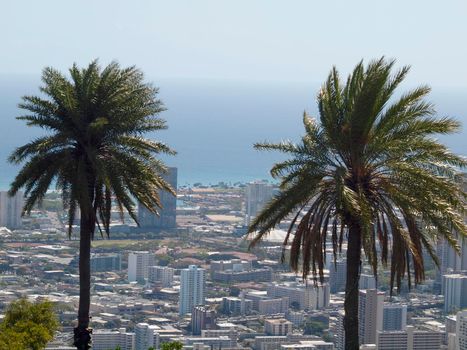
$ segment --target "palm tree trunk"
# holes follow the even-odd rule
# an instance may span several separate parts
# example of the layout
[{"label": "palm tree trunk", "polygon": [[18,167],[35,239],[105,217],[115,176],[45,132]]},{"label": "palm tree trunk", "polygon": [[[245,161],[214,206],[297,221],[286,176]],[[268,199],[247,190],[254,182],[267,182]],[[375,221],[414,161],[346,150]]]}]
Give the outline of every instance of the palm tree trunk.
[{"label": "palm tree trunk", "polygon": [[86,350],[90,349],[91,337],[91,331],[89,328],[90,295],[91,279],[90,262],[91,238],[95,228],[95,223],[92,215],[89,214],[89,210],[85,210],[82,207],[81,211],[80,226],[80,240],[79,263],[80,292],[79,297],[78,324],[74,331],[74,344],[78,350]]},{"label": "palm tree trunk", "polygon": [[346,277],[345,300],[344,306],[345,312],[344,322],[345,338],[345,350],[359,350],[359,327],[358,322],[359,284],[361,257],[361,234],[359,224],[352,223],[354,224],[349,225],[348,241],[347,254],[347,272]]}]

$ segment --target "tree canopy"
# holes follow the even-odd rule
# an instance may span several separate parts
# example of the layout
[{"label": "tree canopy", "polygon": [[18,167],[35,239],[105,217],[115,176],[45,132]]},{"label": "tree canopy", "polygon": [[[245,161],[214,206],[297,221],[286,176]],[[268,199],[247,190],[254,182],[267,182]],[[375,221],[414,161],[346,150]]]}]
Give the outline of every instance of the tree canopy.
[{"label": "tree canopy", "polygon": [[0,324],[0,349],[19,350],[39,350],[44,349],[48,342],[52,340],[55,332],[58,330],[59,324],[55,314],[53,304],[47,301],[32,303],[24,299],[20,299],[10,304],[6,312],[4,320]]},{"label": "tree canopy", "polygon": [[391,262],[391,290],[395,283],[399,287],[402,279],[412,266],[416,284],[424,278],[422,249],[426,249],[434,261],[439,262],[433,247],[439,236],[445,239],[459,251],[454,232],[467,236],[467,228],[464,219],[466,195],[462,188],[462,170],[467,164],[464,158],[454,154],[436,139],[435,135],[458,132],[461,125],[457,120],[447,117],[437,117],[433,104],[424,100],[430,91],[429,87],[421,86],[394,99],[394,92],[410,70],[407,66],[391,74],[395,62],[381,59],[370,62],[366,68],[361,61],[346,81],[342,81],[337,69],[333,68],[318,95],[319,121],[304,112],[303,121],[305,133],[300,142],[259,143],[254,146],[259,150],[280,151],[291,157],[274,165],[270,172],[273,177],[280,180],[280,193],[274,197],[250,225],[249,232],[255,235],[250,246],[255,245],[274,227],[290,215],[294,215],[284,245],[288,245],[292,232],[290,262],[294,271],[300,270],[306,279],[310,273],[322,277],[329,226],[335,255],[341,248],[353,220],[359,227],[365,254],[376,275],[379,252],[383,266]]},{"label": "tree canopy", "polygon": [[51,67],[45,68],[42,75],[43,85],[40,90],[47,98],[36,96],[25,96],[18,106],[29,113],[16,119],[26,121],[27,125],[45,129],[48,133],[16,149],[9,157],[9,161],[16,164],[25,163],[10,187],[10,194],[15,194],[20,188],[25,187],[25,212],[29,212],[37,203],[41,203],[49,187],[54,183],[62,195],[64,206],[68,211],[69,234],[78,209],[95,214],[99,229],[108,234],[113,200],[121,214],[125,208],[137,223],[134,198],[155,214],[161,206],[158,190],[164,190],[174,194],[174,189],[160,175],[166,171],[166,166],[154,156],[161,153],[174,154],[173,150],[161,142],[142,138],[143,134],[168,128],[165,121],[157,115],[166,109],[157,97],[158,89],[145,82],[143,73],[135,67],[122,68],[115,61],[101,70],[96,60],[87,67],[81,69],[75,63],[69,71],[71,79]]}]

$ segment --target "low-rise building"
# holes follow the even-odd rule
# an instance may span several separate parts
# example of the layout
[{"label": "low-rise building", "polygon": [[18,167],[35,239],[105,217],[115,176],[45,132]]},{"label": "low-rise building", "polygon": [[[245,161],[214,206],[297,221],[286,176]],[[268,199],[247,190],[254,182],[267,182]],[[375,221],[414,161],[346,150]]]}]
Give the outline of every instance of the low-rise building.
[{"label": "low-rise building", "polygon": [[130,332],[126,332],[125,328],[120,329],[112,331],[113,330],[96,330],[92,335],[92,350],[104,350],[115,349],[119,347],[122,350],[134,350],[135,342],[135,333]]},{"label": "low-rise building", "polygon": [[264,322],[264,330],[267,335],[276,336],[284,336],[290,333],[292,333],[293,324],[289,321],[286,319],[281,318],[279,319],[266,319]]}]

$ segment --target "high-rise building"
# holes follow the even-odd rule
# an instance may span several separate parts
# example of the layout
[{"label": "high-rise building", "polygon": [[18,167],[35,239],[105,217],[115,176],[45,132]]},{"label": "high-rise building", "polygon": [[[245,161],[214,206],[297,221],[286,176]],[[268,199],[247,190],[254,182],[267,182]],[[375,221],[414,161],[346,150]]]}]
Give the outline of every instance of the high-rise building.
[{"label": "high-rise building", "polygon": [[92,339],[92,350],[106,350],[119,348],[122,350],[134,350],[135,342],[135,333],[126,332],[125,327],[115,331],[109,330],[100,330],[93,332]]},{"label": "high-rise building", "polygon": [[[162,207],[159,211],[159,216],[151,212],[140,203],[138,206],[138,220],[140,225],[140,229],[146,231],[151,230],[172,229],[176,227],[176,196],[166,191],[160,190],[159,194]],[[167,173],[162,176],[172,187],[175,191],[177,188],[177,168],[173,167],[169,167]]]},{"label": "high-rise building", "polygon": [[0,227],[6,227],[9,229],[17,229],[21,228],[21,216],[23,205],[23,194],[20,190],[14,197],[10,197],[6,191],[0,191]]},{"label": "high-rise building", "polygon": [[463,310],[465,311],[460,311],[457,313],[456,322],[456,340],[457,350],[467,350],[467,310]]},{"label": "high-rise building", "polygon": [[129,282],[144,282],[148,277],[148,267],[156,265],[155,254],[147,251],[143,251],[139,252],[133,252],[129,253],[128,260],[128,278]]},{"label": "high-rise building", "polygon": [[362,274],[360,275],[359,284],[359,289],[375,289],[377,288],[376,283],[376,279],[373,275],[369,274]]},{"label": "high-rise building", "polygon": [[467,275],[461,274],[449,274],[443,276],[443,283],[444,305],[444,311],[449,313],[460,310],[467,307]]},{"label": "high-rise building", "polygon": [[339,310],[337,314],[336,327],[335,334],[336,332],[336,350],[345,350],[345,337],[344,320],[345,314],[344,310]]},{"label": "high-rise building", "polygon": [[407,321],[407,305],[392,303],[384,303],[383,308],[383,331],[397,331],[406,329]]},{"label": "high-rise building", "polygon": [[347,263],[346,259],[340,259],[330,265],[329,275],[330,293],[336,293],[341,292],[345,290],[346,279],[347,267]]},{"label": "high-rise building", "polygon": [[273,197],[274,190],[274,186],[261,182],[248,183],[246,189],[246,224],[248,225],[262,209],[267,202]]},{"label": "high-rise building", "polygon": [[[440,268],[435,279],[435,287],[437,291],[444,294],[442,276],[446,274],[455,273],[462,271],[467,271],[467,238],[459,235],[457,238],[457,242],[460,248],[460,253],[459,255],[444,238],[440,238],[437,243],[436,254],[440,263]],[[463,179],[463,187],[465,192],[467,192],[467,174],[464,174]]]},{"label": "high-rise building", "polygon": [[382,330],[383,326],[383,313],[384,293],[375,289],[359,290],[359,306],[358,310],[359,316],[359,336],[360,344],[375,344],[377,331]]},{"label": "high-rise building", "polygon": [[460,254],[455,251],[446,240],[442,239],[438,240],[437,251],[437,255],[440,260],[440,270],[441,274],[443,274],[450,270],[450,271],[455,272],[467,270],[467,239],[463,237],[459,236],[457,239],[459,245],[461,249]]},{"label": "high-rise building", "polygon": [[160,283],[162,287],[170,287],[173,285],[174,273],[175,269],[165,266],[149,266],[148,269],[148,282],[155,283]]},{"label": "high-rise building", "polygon": [[121,254],[91,254],[90,262],[91,266],[91,271],[96,272],[121,271]]},{"label": "high-rise building", "polygon": [[215,322],[216,319],[214,310],[212,310],[205,306],[199,305],[194,307],[192,311],[191,317],[192,335],[201,335],[202,330],[214,329],[216,325]]},{"label": "high-rise building", "polygon": [[203,305],[205,302],[205,285],[206,273],[205,269],[199,268],[195,265],[191,265],[187,268],[181,270],[180,281],[179,314],[182,315],[192,312],[193,307],[199,305]]},{"label": "high-rise building", "polygon": [[135,327],[135,345],[134,350],[148,350],[150,347],[159,348],[158,334],[157,332],[160,328],[154,325],[150,325],[146,323],[138,323]]}]

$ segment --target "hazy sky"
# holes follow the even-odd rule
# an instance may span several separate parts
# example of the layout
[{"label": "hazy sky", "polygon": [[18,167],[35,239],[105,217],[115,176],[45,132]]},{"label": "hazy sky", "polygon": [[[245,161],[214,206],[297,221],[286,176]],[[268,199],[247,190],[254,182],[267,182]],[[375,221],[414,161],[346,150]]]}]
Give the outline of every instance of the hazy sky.
[{"label": "hazy sky", "polygon": [[408,83],[428,83],[433,86],[452,87],[467,86],[467,1],[397,0],[387,1],[367,0],[315,1],[281,0],[204,0],[128,1],[106,0],[83,1],[47,0],[1,0],[0,5],[0,73],[13,73],[38,74],[44,66],[49,65],[65,70],[74,61],[84,65],[94,58],[99,58],[103,64],[117,58],[123,65],[136,64],[152,77],[161,78],[264,80],[322,82],[334,63],[346,74],[362,57],[366,59],[384,55],[398,59],[399,64],[411,64],[413,68]]}]

